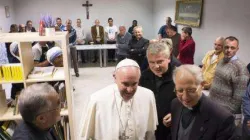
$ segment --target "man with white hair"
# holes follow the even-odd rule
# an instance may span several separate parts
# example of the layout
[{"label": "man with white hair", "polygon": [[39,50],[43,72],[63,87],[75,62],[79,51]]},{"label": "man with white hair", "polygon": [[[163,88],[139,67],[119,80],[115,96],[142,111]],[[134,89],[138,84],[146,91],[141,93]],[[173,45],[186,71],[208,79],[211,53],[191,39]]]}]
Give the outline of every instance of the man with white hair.
[{"label": "man with white hair", "polygon": [[55,136],[52,132],[50,128],[51,128],[61,119],[60,115],[61,107],[59,96],[58,94],[52,86],[46,83],[41,83],[43,84],[34,84],[28,87],[24,90],[22,92],[19,97],[18,102],[18,106],[23,120],[17,127],[13,135],[12,140],[56,140]]},{"label": "man with white hair", "polygon": [[171,108],[171,123],[172,127],[171,128],[172,140],[232,140],[236,139],[235,130],[234,117],[229,111],[217,104],[202,93],[202,90],[204,86],[204,83],[201,70],[198,66],[192,65],[182,65],[179,67],[177,67],[173,74],[173,79],[175,83],[175,89],[177,98],[172,101]]},{"label": "man with white hair", "polygon": [[129,50],[128,44],[132,37],[132,35],[128,32],[126,32],[126,30],[125,26],[120,26],[119,29],[119,34],[117,36],[117,56],[118,62],[119,62],[124,59],[128,57],[128,48]]},{"label": "man with white hair", "polygon": [[114,76],[115,84],[110,85],[106,88],[102,89],[91,95],[90,100],[87,107],[87,111],[84,112],[85,116],[84,118],[83,127],[81,131],[81,136],[86,140],[92,139],[101,140],[146,140],[154,140],[154,132],[158,123],[157,118],[156,107],[153,92],[145,88],[138,86],[139,80],[141,74],[139,65],[133,60],[129,59],[125,59],[121,61],[116,65]]},{"label": "man with white hair", "polygon": [[129,58],[134,60],[138,63],[140,67],[142,66],[146,56],[146,50],[148,46],[149,42],[149,40],[144,38],[143,37],[143,28],[141,26],[138,26],[134,27],[134,35],[130,41],[128,45],[129,47]]}]

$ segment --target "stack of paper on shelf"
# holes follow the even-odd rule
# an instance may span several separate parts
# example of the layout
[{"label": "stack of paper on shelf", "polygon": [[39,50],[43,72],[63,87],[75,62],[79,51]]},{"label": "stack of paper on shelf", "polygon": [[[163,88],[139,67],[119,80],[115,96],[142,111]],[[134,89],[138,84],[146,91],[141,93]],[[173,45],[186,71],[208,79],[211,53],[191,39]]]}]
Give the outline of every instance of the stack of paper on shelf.
[{"label": "stack of paper on shelf", "polygon": [[55,71],[56,70],[54,66],[49,66],[51,67],[34,67],[34,68],[30,74],[28,75],[28,79],[32,79],[47,78],[52,78]]}]

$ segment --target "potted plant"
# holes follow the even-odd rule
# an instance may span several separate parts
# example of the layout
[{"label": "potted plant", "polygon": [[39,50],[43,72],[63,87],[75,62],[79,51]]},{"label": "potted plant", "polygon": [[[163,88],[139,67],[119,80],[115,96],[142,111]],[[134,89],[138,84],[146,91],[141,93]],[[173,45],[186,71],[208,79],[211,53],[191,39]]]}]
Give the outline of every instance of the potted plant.
[{"label": "potted plant", "polygon": [[[55,30],[54,25],[55,27],[55,21],[52,17],[52,16],[48,14],[46,15],[42,15],[40,20],[40,24],[44,24],[42,25],[45,29],[45,34],[46,36],[50,36],[55,35]],[[40,26],[41,28],[41,25]]]}]

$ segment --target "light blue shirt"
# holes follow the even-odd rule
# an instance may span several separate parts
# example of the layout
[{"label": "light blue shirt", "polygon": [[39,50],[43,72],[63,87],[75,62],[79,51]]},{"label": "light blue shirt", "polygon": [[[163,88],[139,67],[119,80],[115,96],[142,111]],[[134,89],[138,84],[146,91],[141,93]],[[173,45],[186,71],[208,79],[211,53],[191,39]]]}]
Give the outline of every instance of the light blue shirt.
[{"label": "light blue shirt", "polygon": [[235,54],[230,60],[231,61],[239,59],[238,58]]}]

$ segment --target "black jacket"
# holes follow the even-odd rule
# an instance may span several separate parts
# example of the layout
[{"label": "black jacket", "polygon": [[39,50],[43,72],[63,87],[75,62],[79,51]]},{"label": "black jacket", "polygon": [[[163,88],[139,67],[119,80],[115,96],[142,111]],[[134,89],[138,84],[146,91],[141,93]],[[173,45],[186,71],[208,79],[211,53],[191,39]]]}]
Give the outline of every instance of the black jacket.
[{"label": "black jacket", "polygon": [[[190,137],[189,135],[189,140],[234,140],[236,139],[235,130],[234,118],[232,114],[226,110],[215,103],[210,99],[204,95],[203,95],[200,100],[200,105],[195,118],[195,121],[191,130]],[[172,140],[178,140],[178,133],[179,123],[181,118],[181,114],[184,106],[181,103],[178,99],[174,99],[172,102],[171,108],[172,118],[172,126],[171,128]]]},{"label": "black jacket", "polygon": [[17,127],[15,130],[15,131],[13,135],[12,140],[58,140],[56,136],[55,136],[53,131],[51,130],[53,129],[46,131],[42,131],[37,128],[31,124],[26,122],[22,121]]},{"label": "black jacket", "polygon": [[157,78],[154,74],[150,69],[145,70],[142,74],[141,78],[140,79],[140,85],[153,91],[155,96],[157,109],[158,119],[159,125],[155,134],[157,140],[168,140],[168,136],[170,135],[170,129],[164,126],[163,123],[163,118],[169,113],[170,113],[171,106],[171,102],[176,96],[174,90],[175,85],[174,84],[172,77],[173,70],[175,69],[175,66],[169,64],[169,66],[168,70],[163,76],[161,80],[162,81],[161,85],[157,88]]}]

